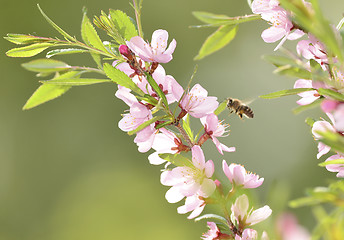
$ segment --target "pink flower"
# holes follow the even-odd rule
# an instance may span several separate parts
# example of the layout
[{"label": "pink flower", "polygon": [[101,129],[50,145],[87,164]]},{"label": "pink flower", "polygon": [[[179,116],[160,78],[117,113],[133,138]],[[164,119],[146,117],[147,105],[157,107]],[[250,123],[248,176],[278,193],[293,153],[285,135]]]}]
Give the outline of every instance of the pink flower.
[{"label": "pink flower", "polygon": [[344,103],[342,103],[338,105],[333,114],[334,121],[334,125],[337,131],[342,132],[344,132]]},{"label": "pink flower", "polygon": [[[336,132],[335,128],[328,122],[326,121],[318,121],[314,123],[312,128],[312,132],[316,141],[322,138],[322,136],[318,134],[318,132],[322,132],[329,131]],[[318,145],[318,152],[317,157],[318,159],[322,156],[330,151],[331,149],[330,147],[326,145],[321,142],[319,142]]]},{"label": "pink flower", "polygon": [[141,37],[137,36],[133,37],[128,41],[126,43],[129,48],[144,61],[149,62],[153,62],[166,63],[173,59],[172,54],[174,51],[176,46],[176,42],[174,38],[167,49],[168,31],[159,29],[153,32],[152,39],[150,44],[144,41]]},{"label": "pink flower", "polygon": [[[201,85],[197,84],[186,94],[185,94],[183,98],[180,102],[180,106],[184,111],[188,113],[192,116],[196,118],[200,118],[214,112],[218,106],[219,104],[216,97],[207,97],[208,93]],[[183,93],[184,92],[180,92],[180,98]]]},{"label": "pink flower", "polygon": [[[337,177],[344,178],[344,164],[328,164],[330,165],[326,165],[326,169],[331,172],[338,172]],[[344,159],[344,156],[337,154],[335,155],[333,155],[327,159],[326,160],[325,162],[337,159]]]},{"label": "pink flower", "polygon": [[[297,101],[297,104],[302,105],[307,105],[313,102],[319,98],[320,98],[320,94],[315,90],[311,90],[313,91],[308,91],[299,93],[298,95],[303,98]],[[311,80],[300,79],[296,81],[294,85],[294,88],[313,88],[313,84],[312,80]]]},{"label": "pink flower", "polygon": [[261,14],[262,19],[268,21],[272,25],[269,29],[264,30],[261,36],[265,42],[270,43],[275,42],[281,39],[282,40],[275,49],[276,51],[287,39],[294,40],[300,38],[304,33],[298,29],[294,30],[294,26],[290,19],[290,14],[284,9],[279,6],[279,2],[275,0],[254,0],[252,3],[252,11],[257,14]]},{"label": "pink flower", "polygon": [[286,240],[310,240],[311,238],[310,234],[309,233],[305,228],[298,224],[296,217],[293,214],[289,213],[285,213],[278,217],[277,222],[277,229],[280,235],[281,239]]},{"label": "pink flower", "polygon": [[328,58],[327,53],[323,44],[319,41],[313,36],[313,35],[309,34],[308,35],[309,40],[302,40],[298,42],[297,47],[297,52],[305,58],[311,60],[309,59],[313,59],[323,66],[324,63],[328,63]]},{"label": "pink flower", "polygon": [[121,130],[126,132],[134,130],[143,123],[148,120],[152,118],[152,115],[150,110],[145,106],[144,105],[137,102],[134,102],[130,107],[130,112],[127,114],[123,114],[123,118],[120,121],[118,125]]},{"label": "pink flower", "polygon": [[245,226],[251,226],[260,222],[264,220],[270,216],[272,212],[272,211],[269,206],[266,205],[263,207],[253,211],[253,209],[251,209],[248,213],[249,204],[248,197],[244,194],[237,198],[235,202],[232,206],[231,209],[232,213],[231,217],[232,221],[237,223],[238,225]]},{"label": "pink flower", "polygon": [[207,222],[207,224],[209,228],[208,232],[204,233],[201,238],[201,239],[206,240],[213,240],[218,239],[218,238],[221,233],[217,226],[214,222]]},{"label": "pink flower", "polygon": [[228,178],[231,183],[244,188],[256,188],[263,184],[264,178],[259,178],[259,176],[255,174],[246,172],[245,168],[243,166],[232,163],[229,167],[224,159],[223,161],[223,170],[225,174]]},{"label": "pink flower", "polygon": [[177,208],[177,212],[180,214],[184,214],[189,212],[193,212],[186,218],[191,219],[192,219],[200,215],[202,212],[206,204],[204,200],[199,196],[197,194],[189,197],[186,197],[185,201],[185,205],[181,206]]},{"label": "pink flower", "polygon": [[180,139],[172,132],[165,129],[166,128],[163,128],[159,129],[161,133],[156,134],[152,147],[156,152],[151,154],[148,158],[150,163],[154,165],[158,165],[163,163],[167,161],[159,157],[159,154],[166,153],[175,154],[179,152],[180,147],[178,146],[182,145],[182,143]]},{"label": "pink flower", "polygon": [[256,230],[248,228],[244,230],[242,234],[242,237],[241,237],[237,235],[235,236],[235,240],[256,240],[258,238],[258,234]]},{"label": "pink flower", "polygon": [[222,122],[223,121],[219,121],[217,116],[213,113],[212,113],[208,115],[207,116],[200,119],[205,129],[206,134],[211,138],[220,153],[223,154],[223,151],[229,152],[233,152],[235,151],[235,147],[228,147],[224,144],[220,143],[217,137],[224,137],[224,134],[227,133],[226,129],[229,125],[225,126]]},{"label": "pink flower", "polygon": [[189,166],[177,167],[169,171],[164,171],[161,175],[161,184],[168,186],[172,186],[167,192],[165,196],[168,202],[173,203],[177,202],[186,197],[192,196],[196,194],[202,197],[206,198],[210,196],[214,191],[216,187],[214,181],[210,178],[214,172],[214,165],[212,160],[205,162],[204,154],[201,148],[196,144],[192,149],[192,164]]}]

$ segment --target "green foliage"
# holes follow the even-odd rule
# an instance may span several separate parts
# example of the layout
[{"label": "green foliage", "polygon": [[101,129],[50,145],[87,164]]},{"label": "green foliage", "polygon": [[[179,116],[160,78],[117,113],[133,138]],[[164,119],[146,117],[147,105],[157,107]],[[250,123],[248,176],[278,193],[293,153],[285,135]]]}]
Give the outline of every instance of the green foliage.
[{"label": "green foliage", "polygon": [[152,124],[159,120],[163,119],[164,118],[166,117],[164,116],[156,116],[144,122],[140,125],[134,130],[128,132],[128,135],[132,135],[142,130]]},{"label": "green foliage", "polygon": [[331,149],[331,150],[341,152],[343,155],[344,153],[344,136],[336,132],[327,131],[325,132],[317,132],[322,138],[318,140],[324,143],[326,145],[332,148]]},{"label": "green foliage", "polygon": [[283,90],[279,91],[264,95],[259,96],[260,98],[269,99],[279,98],[280,97],[294,95],[303,92],[315,90],[312,88],[296,88],[294,89]]},{"label": "green foliage", "polygon": [[319,106],[320,106],[320,105],[324,99],[324,98],[320,97],[322,98],[320,98],[309,104],[305,105],[301,105],[293,109],[293,113],[296,114],[298,114],[304,111],[315,108]]},{"label": "green foliage", "polygon": [[46,57],[49,58],[54,57],[52,56],[62,55],[66,55],[78,53],[83,53],[88,52],[87,50],[74,48],[68,48],[66,49],[55,49],[48,52],[47,51]]},{"label": "green foliage", "polygon": [[68,41],[76,42],[76,39],[75,38],[71,36],[63,30],[48,17],[43,11],[40,7],[38,3],[37,6],[39,10],[48,23],[54,28]]},{"label": "green foliage", "polygon": [[220,222],[226,225],[228,224],[226,219],[224,217],[214,214],[206,214],[196,218],[195,220],[196,222],[198,221],[205,220],[209,221],[207,220],[214,220],[218,222]]},{"label": "green foliage", "polygon": [[157,95],[162,99],[163,103],[164,104],[167,109],[168,107],[168,102],[165,95],[162,90],[159,86],[155,81],[151,75],[147,73],[144,74],[146,74],[146,78],[148,82]]},{"label": "green foliage", "polygon": [[214,114],[218,115],[224,111],[226,108],[227,110],[227,101],[228,103],[227,99],[223,101],[219,104],[218,108],[214,111]]},{"label": "green foliage", "polygon": [[313,127],[313,124],[317,121],[315,119],[308,117],[305,119],[305,123],[311,127]]},{"label": "green foliage", "polygon": [[79,86],[90,85],[100,83],[112,82],[111,80],[107,79],[103,79],[85,78],[60,78],[58,79],[47,80],[39,81],[42,83],[48,85],[55,85],[74,86]]},{"label": "green foliage", "polygon": [[52,43],[48,43],[42,42],[44,43],[34,43],[34,44],[23,47],[18,48],[14,48],[6,52],[6,55],[10,57],[31,57],[36,55],[40,53],[49,47],[53,46],[53,44]]},{"label": "green foliage", "polygon": [[[54,85],[42,84],[33,94],[26,103],[23,108],[23,110],[31,109],[32,108],[51,100],[56,98],[60,96],[66,92],[71,88],[71,86],[59,85]],[[80,73],[75,71],[73,71],[61,75],[54,78],[56,80],[57,79],[70,78],[76,78],[78,77]]]},{"label": "green foliage", "polygon": [[182,153],[176,154],[171,154],[165,153],[163,154],[159,154],[159,157],[169,162],[178,167],[182,167],[186,166],[189,167],[194,168],[194,166],[189,158],[186,157],[181,154]]},{"label": "green foliage", "polygon": [[46,42],[51,40],[49,39],[35,36],[23,34],[8,34],[6,35],[8,36],[3,38],[11,42],[19,45],[28,44],[36,43],[41,42]]},{"label": "green foliage", "polygon": [[115,27],[118,32],[124,39],[129,41],[132,37],[137,36],[138,36],[138,33],[135,26],[130,18],[123,12],[119,10],[113,10],[111,9],[109,14],[110,14],[111,19],[113,22]]},{"label": "green foliage", "polygon": [[344,95],[331,89],[318,88],[320,89],[317,90],[319,94],[326,96],[328,96],[335,100],[342,101],[344,101]]},{"label": "green foliage", "polygon": [[195,140],[193,132],[191,129],[190,124],[190,116],[188,113],[185,120],[184,119],[182,120],[183,124],[182,123],[183,128],[193,143],[194,139]]},{"label": "green foliage", "polygon": [[117,84],[130,89],[136,93],[142,96],[144,96],[144,93],[131,79],[123,72],[107,63],[105,63],[103,67],[103,69],[109,79],[110,78],[113,82],[117,83]]},{"label": "green foliage", "polygon": [[21,64],[23,65],[21,66],[30,71],[37,72],[51,73],[56,72],[68,70],[70,67],[69,65],[61,61],[50,59],[36,59],[38,60],[33,60],[29,62]]},{"label": "green foliage", "polygon": [[335,164],[344,164],[344,159],[334,159],[336,160],[331,160],[324,162],[323,162],[319,164],[318,165],[322,167],[324,167],[328,165]]},{"label": "green foliage", "polygon": [[214,53],[214,52],[219,50],[231,42],[234,38],[236,34],[238,29],[238,25],[223,25],[225,26],[220,26],[214,33],[209,36],[203,44],[198,54],[194,59],[199,60],[210,54]]},{"label": "green foliage", "polygon": [[222,15],[216,14],[200,11],[195,11],[191,13],[199,20],[207,24],[205,25],[191,26],[196,28],[205,27],[217,27],[223,25],[234,25],[246,22],[251,21],[257,20],[261,18],[260,15],[256,14],[241,16],[233,17],[229,17],[225,15]]}]

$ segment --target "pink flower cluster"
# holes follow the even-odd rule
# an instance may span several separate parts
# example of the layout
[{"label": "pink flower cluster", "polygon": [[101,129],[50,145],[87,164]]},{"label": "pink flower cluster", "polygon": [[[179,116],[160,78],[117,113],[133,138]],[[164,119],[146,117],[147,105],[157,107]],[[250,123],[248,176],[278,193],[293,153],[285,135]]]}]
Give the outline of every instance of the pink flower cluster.
[{"label": "pink flower cluster", "polygon": [[[216,97],[208,96],[208,92],[199,84],[195,84],[192,88],[185,91],[171,75],[167,75],[164,69],[160,64],[169,62],[172,58],[172,54],[176,46],[175,39],[168,45],[168,33],[164,30],[158,30],[153,33],[151,42],[147,43],[139,36],[134,37],[118,48],[125,61],[114,61],[113,66],[127,75],[130,79],[145,95],[141,96],[135,95],[137,90],[127,88],[119,85],[115,96],[125,102],[129,109],[122,117],[118,124],[119,128],[123,131],[137,133],[134,141],[137,145],[140,152],[146,152],[151,149],[155,150],[148,158],[150,163],[156,165],[166,163],[160,178],[162,184],[170,187],[165,196],[169,203],[176,203],[184,199],[186,203],[177,209],[179,214],[192,213],[187,217],[190,219],[199,216],[207,204],[215,200],[211,197],[216,190],[222,193],[220,181],[212,179],[215,169],[213,160],[207,161],[201,147],[208,139],[212,140],[220,154],[236,151],[234,147],[228,147],[220,142],[218,138],[228,136],[227,125],[222,122],[214,112],[219,105]],[[232,192],[237,188],[257,188],[263,183],[264,179],[255,174],[247,172],[244,167],[234,164],[228,165],[224,160],[222,166],[224,172],[232,186]],[[271,213],[267,206],[260,210],[247,212],[248,209],[239,209],[237,202],[232,208],[233,214],[236,218],[235,222],[238,228],[252,225],[266,219]],[[197,141],[183,126],[189,117],[198,118],[203,126],[204,132]],[[204,235],[204,239],[216,239],[212,236],[219,234],[223,237],[227,235],[218,231],[215,223],[208,223],[211,230],[208,234]],[[252,239],[256,234],[255,230],[249,229],[241,229],[242,234],[234,239]],[[179,107],[179,114],[175,116],[170,109],[170,104],[175,104],[177,110]],[[191,159],[180,155],[181,152],[191,152]],[[166,115],[162,118],[156,118],[157,111]],[[237,213],[245,216],[245,220],[238,217]],[[152,86],[151,79],[155,80],[156,85]],[[166,98],[165,103],[161,95],[161,91]],[[172,131],[173,126],[178,131]],[[156,84],[161,90],[157,91]],[[222,198],[226,198],[223,193]]]}]

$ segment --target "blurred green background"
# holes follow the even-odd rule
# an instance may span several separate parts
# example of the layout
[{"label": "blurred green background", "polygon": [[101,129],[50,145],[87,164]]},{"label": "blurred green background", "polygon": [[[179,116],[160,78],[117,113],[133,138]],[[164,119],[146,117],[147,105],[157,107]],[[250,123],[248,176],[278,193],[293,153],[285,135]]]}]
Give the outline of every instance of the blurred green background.
[{"label": "blurred green background", "polygon": [[[198,239],[206,229],[205,223],[195,223],[176,213],[177,204],[168,204],[163,197],[168,188],[160,185],[160,167],[148,165],[147,154],[139,154],[132,138],[118,129],[117,124],[121,118],[120,114],[128,107],[114,96],[115,86],[106,84],[74,88],[60,98],[28,111],[20,110],[39,84],[34,74],[23,69],[20,64],[30,60],[9,58],[3,53],[15,45],[1,39],[0,64],[1,68],[0,107],[0,240],[43,240],[177,239]],[[304,188],[324,185],[336,176],[317,166],[316,145],[304,120],[308,115],[318,117],[320,112],[312,111],[295,116],[290,110],[296,106],[297,96],[270,101],[255,98],[259,95],[282,89],[292,88],[294,80],[271,74],[273,67],[261,59],[261,54],[272,53],[276,44],[264,44],[259,35],[268,25],[264,22],[243,24],[236,39],[226,48],[197,63],[199,67],[194,83],[199,83],[220,100],[231,97],[249,100],[257,99],[251,105],[255,113],[255,119],[242,121],[235,116],[225,113],[221,116],[230,124],[231,135],[221,141],[227,145],[238,147],[236,152],[220,156],[211,142],[205,145],[206,159],[214,159],[221,175],[220,163],[223,159],[245,165],[247,169],[256,172],[265,178],[265,182],[258,192],[262,204],[269,204],[279,210],[284,203],[283,194],[293,198],[303,196]],[[178,41],[173,61],[164,65],[167,73],[172,75],[185,87],[196,63],[193,59],[205,39],[214,29],[191,29],[187,26],[200,24],[190,13],[195,10],[226,14],[232,16],[251,13],[245,1],[231,0],[200,1],[196,0],[144,0],[142,21],[146,39],[150,39],[151,33],[160,28],[169,30],[170,37]],[[133,12],[127,0],[108,1],[70,0],[51,1],[41,0],[40,5],[47,15],[66,31],[80,39],[81,8],[85,5],[88,9],[88,17],[99,15],[101,10],[120,9],[133,16]],[[19,2],[1,0],[0,29],[2,37],[7,33],[36,34],[40,36],[59,36],[45,21],[36,7],[37,1],[29,0]],[[342,0],[323,1],[327,17],[336,22],[340,19],[344,9]],[[60,59],[76,65],[93,64],[88,54]],[[309,227],[313,225],[309,209],[297,209],[297,213],[302,223]],[[282,184],[284,188],[273,198],[273,192]],[[292,50],[295,45],[288,43]]]}]

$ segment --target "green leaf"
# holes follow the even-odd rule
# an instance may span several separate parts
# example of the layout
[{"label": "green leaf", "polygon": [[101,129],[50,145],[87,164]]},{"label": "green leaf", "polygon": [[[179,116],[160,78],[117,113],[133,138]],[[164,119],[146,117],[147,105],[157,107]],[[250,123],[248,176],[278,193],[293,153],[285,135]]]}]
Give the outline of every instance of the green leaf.
[{"label": "green leaf", "polygon": [[296,208],[300,207],[313,205],[321,203],[320,202],[319,200],[312,197],[304,197],[302,198],[298,198],[300,199],[293,200],[289,202],[289,206],[292,208]]},{"label": "green leaf", "polygon": [[285,66],[285,65],[296,66],[296,67],[299,66],[296,61],[297,60],[287,57],[283,56],[269,55],[264,55],[262,58],[266,61],[278,67]]},{"label": "green leaf", "polygon": [[223,224],[228,225],[227,221],[224,217],[214,214],[206,214],[204,215],[203,215],[199,217],[198,217],[194,220],[197,222],[202,220],[206,220],[213,219],[223,223]]},{"label": "green leaf", "polygon": [[166,117],[167,116],[160,115],[162,116],[156,116],[151,119],[150,119],[146,121],[140,125],[134,130],[128,132],[128,135],[132,135],[142,130],[152,124]]},{"label": "green leaf", "polygon": [[143,96],[145,95],[143,91],[123,72],[107,63],[105,63],[103,67],[103,69],[108,78],[110,78],[113,82],[117,83],[117,84],[130,89],[135,92],[141,96]]},{"label": "green leaf", "polygon": [[82,37],[85,43],[94,47],[107,53],[108,52],[104,45],[103,44],[96,31],[89,19],[86,15],[86,12],[83,17],[81,32],[82,30]]},{"label": "green leaf", "polygon": [[23,47],[18,48],[14,48],[6,52],[6,55],[10,57],[31,57],[36,55],[40,53],[46,49],[51,46],[53,46],[53,44],[49,43],[37,43]]},{"label": "green leaf", "polygon": [[162,100],[164,105],[165,105],[166,108],[168,108],[168,103],[165,95],[162,90],[150,74],[146,73],[146,78],[148,82],[152,88]]},{"label": "green leaf", "polygon": [[313,124],[317,121],[315,119],[308,117],[305,119],[305,123],[311,127],[313,127]]},{"label": "green leaf", "polygon": [[291,77],[295,77],[305,79],[312,79],[313,76],[312,73],[306,70],[299,67],[295,67],[288,65],[283,66],[279,67],[273,71],[273,73],[281,75],[286,75]]},{"label": "green leaf", "polygon": [[327,131],[325,132],[317,132],[322,138],[318,140],[320,141],[331,148],[331,150],[336,151],[343,153],[344,153],[344,137],[339,134],[336,132]]},{"label": "green leaf", "polygon": [[320,88],[317,90],[319,94],[326,96],[328,96],[334,99],[334,100],[343,101],[344,101],[344,95],[331,89],[328,89]]},{"label": "green leaf", "polygon": [[[23,108],[23,110],[31,109],[32,108],[51,100],[56,98],[60,96],[66,92],[71,88],[71,86],[51,85],[42,84],[33,94],[26,103]],[[70,78],[78,76],[81,73],[73,71],[61,75],[59,76],[54,79]]]},{"label": "green leaf", "polygon": [[23,34],[14,34],[10,33],[6,35],[8,36],[3,38],[13,43],[20,45],[25,44],[29,44],[43,42],[47,42],[51,40],[49,39],[35,36]]},{"label": "green leaf", "polygon": [[55,72],[67,70],[71,67],[69,65],[61,61],[50,59],[38,59],[25,63],[23,63],[22,66],[23,67],[28,70],[30,71],[37,72]]},{"label": "green leaf", "polygon": [[238,25],[228,25],[224,26],[220,26],[214,33],[209,36],[203,44],[198,54],[194,59],[195,60],[199,60],[205,57],[206,56],[211,54],[219,50],[231,42],[234,38],[236,34],[238,29]]},{"label": "green leaf", "polygon": [[194,135],[191,129],[190,124],[190,115],[188,114],[187,113],[186,120],[183,119],[183,128],[193,143],[194,139]]},{"label": "green leaf", "polygon": [[159,154],[159,157],[169,162],[178,167],[181,167],[186,166],[192,168],[194,168],[194,166],[189,158],[186,157],[181,154],[182,153],[176,154],[170,154],[167,153],[163,154]]},{"label": "green leaf", "polygon": [[218,115],[224,111],[226,108],[227,110],[227,103],[228,103],[227,99],[223,101],[222,101],[218,107],[214,112],[214,114]]},{"label": "green leaf", "polygon": [[112,82],[111,80],[107,79],[102,79],[84,78],[61,78],[63,79],[44,80],[39,82],[49,85],[56,85],[75,86],[79,86],[90,85],[99,83]]},{"label": "green leaf", "polygon": [[83,53],[88,52],[88,50],[72,48],[67,48],[69,49],[55,49],[48,52],[47,51],[46,57],[49,58],[54,57],[52,56],[63,55],[79,53]]},{"label": "green leaf", "polygon": [[195,11],[191,13],[198,19],[203,22],[209,24],[207,25],[202,25],[198,27],[204,27],[209,26],[211,27],[223,25],[234,25],[250,21],[261,19],[260,15],[256,14],[241,16],[233,17],[229,17],[225,15],[216,14],[200,11]]},{"label": "green leaf", "polygon": [[320,106],[320,105],[324,99],[322,98],[320,98],[311,103],[306,105],[302,105],[297,107],[292,110],[294,114],[298,114],[306,110],[312,109],[316,107]]},{"label": "green leaf", "polygon": [[132,37],[137,36],[138,36],[138,33],[135,26],[129,17],[123,12],[119,10],[110,10],[110,16],[115,26],[115,27],[121,36],[125,39],[129,41]]},{"label": "green leaf", "polygon": [[71,36],[63,30],[50,19],[43,11],[40,7],[38,3],[37,6],[39,10],[43,16],[51,26],[52,26],[67,40],[69,40],[73,42],[76,42],[76,39]]},{"label": "green leaf", "polygon": [[155,129],[159,129],[172,124],[174,122],[172,121],[166,121],[164,122],[159,124],[155,126]]},{"label": "green leaf", "polygon": [[344,159],[334,159],[336,160],[331,160],[324,162],[317,164],[322,167],[332,164],[344,164]]},{"label": "green leaf", "polygon": [[283,90],[279,91],[264,95],[259,96],[260,98],[269,99],[277,98],[285,96],[294,95],[303,92],[315,90],[312,88],[296,88],[294,89]]}]

